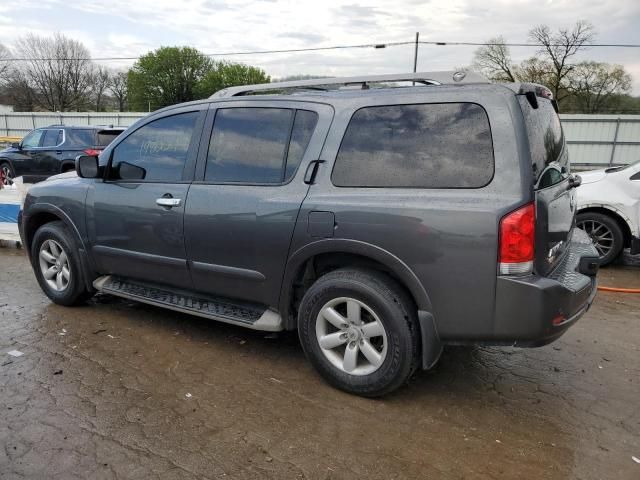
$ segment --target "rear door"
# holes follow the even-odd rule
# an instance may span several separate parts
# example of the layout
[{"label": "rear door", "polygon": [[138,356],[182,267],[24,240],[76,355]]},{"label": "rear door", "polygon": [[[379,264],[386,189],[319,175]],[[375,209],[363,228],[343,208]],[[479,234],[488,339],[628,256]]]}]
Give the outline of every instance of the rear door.
[{"label": "rear door", "polygon": [[536,257],[535,266],[538,274],[545,275],[551,271],[561,258],[567,246],[574,223],[576,208],[576,191],[570,184],[570,166],[566,144],[560,120],[551,100],[542,96],[537,96],[533,106],[524,94],[517,95],[524,118],[529,143],[533,173],[536,208]]},{"label": "rear door", "polygon": [[194,286],[197,290],[221,296],[253,301],[272,306],[277,304],[282,278],[293,231],[301,204],[309,189],[303,178],[310,163],[318,158],[333,115],[333,109],[327,105],[272,101],[251,102],[247,101],[213,105],[210,111],[201,144],[195,181],[190,190],[186,208],[185,221],[186,245]]},{"label": "rear door", "polygon": [[44,135],[42,142],[42,146],[39,152],[39,166],[43,174],[50,175],[56,174],[61,172],[61,166],[63,155],[62,145],[64,141],[64,134],[62,129],[46,129]]}]

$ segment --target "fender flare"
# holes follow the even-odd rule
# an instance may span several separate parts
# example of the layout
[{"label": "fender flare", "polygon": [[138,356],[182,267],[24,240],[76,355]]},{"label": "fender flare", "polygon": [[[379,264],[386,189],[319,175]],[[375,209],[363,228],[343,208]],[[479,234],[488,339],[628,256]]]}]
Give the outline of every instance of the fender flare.
[{"label": "fender flare", "polygon": [[610,211],[620,217],[626,224],[633,237],[633,235],[640,233],[634,226],[633,223],[627,215],[623,212],[615,207],[611,205],[594,202],[586,204],[580,206],[576,214],[580,214],[584,210],[591,208],[599,208]]},{"label": "fender flare", "polygon": [[289,308],[293,282],[301,267],[311,258],[319,254],[334,253],[348,253],[370,258],[386,266],[400,281],[409,291],[416,303],[418,310],[433,312],[430,298],[416,275],[403,261],[391,253],[377,246],[361,241],[345,239],[323,239],[305,245],[289,256],[285,269],[279,302],[279,309],[285,324],[285,329],[295,329],[295,320],[291,321],[289,317]]},{"label": "fender flare", "polygon": [[55,205],[48,203],[36,203],[29,206],[26,218],[23,211],[22,226],[21,224],[22,235],[29,259],[33,262],[31,255],[31,242],[32,238],[27,238],[26,225],[30,218],[40,213],[48,213],[57,217],[62,221],[72,234],[79,247],[78,249],[80,260],[83,280],[88,289],[93,290],[92,283],[93,272],[92,263],[84,241],[78,229],[67,213]]}]

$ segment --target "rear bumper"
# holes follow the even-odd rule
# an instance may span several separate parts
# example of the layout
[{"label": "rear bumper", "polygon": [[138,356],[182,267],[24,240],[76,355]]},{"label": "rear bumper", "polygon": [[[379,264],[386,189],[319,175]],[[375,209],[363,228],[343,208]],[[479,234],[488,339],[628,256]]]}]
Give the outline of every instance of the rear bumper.
[{"label": "rear bumper", "polygon": [[598,254],[588,238],[581,230],[575,229],[566,255],[553,272],[547,278],[534,275],[522,277],[499,277],[497,282],[496,297],[496,311],[493,336],[497,343],[506,343],[521,346],[540,346],[551,342],[558,338],[588,310],[596,296]]}]

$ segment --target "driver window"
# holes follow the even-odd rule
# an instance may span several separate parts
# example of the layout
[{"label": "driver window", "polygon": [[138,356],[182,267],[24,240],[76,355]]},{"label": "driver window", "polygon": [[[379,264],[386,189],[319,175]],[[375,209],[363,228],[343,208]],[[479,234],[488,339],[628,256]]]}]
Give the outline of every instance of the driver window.
[{"label": "driver window", "polygon": [[44,130],[34,130],[25,137],[22,141],[22,148],[34,148],[39,146],[41,137],[42,137]]},{"label": "driver window", "polygon": [[109,171],[109,179],[116,180],[156,182],[177,182],[182,180],[182,175],[199,112],[189,112],[161,118],[145,125],[138,129],[126,138],[114,148],[111,165]]}]

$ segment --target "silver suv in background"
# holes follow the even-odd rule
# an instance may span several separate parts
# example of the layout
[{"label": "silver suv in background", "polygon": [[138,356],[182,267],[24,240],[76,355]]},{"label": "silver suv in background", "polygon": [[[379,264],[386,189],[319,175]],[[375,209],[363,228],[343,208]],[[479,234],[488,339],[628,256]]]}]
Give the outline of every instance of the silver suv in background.
[{"label": "silver suv in background", "polygon": [[78,178],[53,179],[31,188],[20,216],[20,231],[41,288],[56,303],[73,306],[98,291],[253,329],[266,331],[297,330],[304,352],[320,374],[334,386],[359,395],[379,396],[402,386],[417,368],[432,368],[445,344],[543,345],[561,336],[589,307],[594,297],[598,254],[585,234],[575,227],[577,176],[572,175],[556,105],[546,87],[530,84],[493,84],[472,73],[435,72],[402,75],[314,80],[229,88],[205,100],[177,105],[154,112],[122,134],[98,157],[82,156],[77,159]]}]

